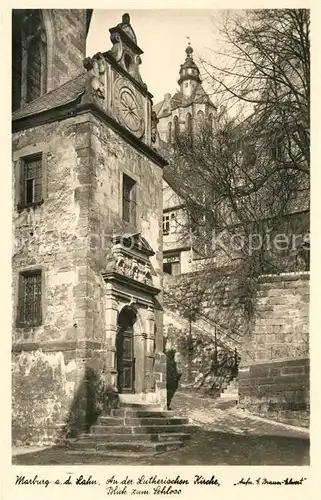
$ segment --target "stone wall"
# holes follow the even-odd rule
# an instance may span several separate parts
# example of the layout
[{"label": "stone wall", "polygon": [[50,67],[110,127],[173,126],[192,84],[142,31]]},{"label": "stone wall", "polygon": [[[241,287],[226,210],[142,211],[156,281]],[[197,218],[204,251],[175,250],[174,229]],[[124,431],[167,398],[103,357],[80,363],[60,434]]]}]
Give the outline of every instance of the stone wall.
[{"label": "stone wall", "polygon": [[239,374],[239,393],[241,406],[255,413],[288,423],[308,426],[309,404],[309,273],[291,273],[277,276],[262,276],[260,280],[254,316],[250,333],[244,340],[244,354]]},{"label": "stone wall", "polygon": [[309,358],[297,358],[277,361],[269,361],[252,365],[249,367],[241,367],[239,373],[239,384],[240,406],[247,409],[256,414],[293,425],[309,426]]},{"label": "stone wall", "polygon": [[244,318],[242,305],[235,280],[229,276],[229,270],[220,269],[215,275],[212,269],[210,273],[206,273],[206,265],[201,272],[194,272],[179,276],[172,276],[164,275],[164,306],[170,310],[179,314],[183,313],[187,315],[197,308],[201,316],[210,320],[223,330],[227,330],[231,336],[236,338],[241,337],[243,333],[247,328],[247,323]]},{"label": "stone wall", "polygon": [[[59,123],[49,124],[15,133],[13,137],[13,198],[14,202],[13,219],[13,261],[12,265],[13,275],[13,321],[14,343],[85,339],[86,328],[84,316],[81,311],[86,292],[83,276],[87,266],[87,251],[89,238],[87,221],[89,212],[85,205],[81,205],[78,194],[82,190],[89,188],[84,175],[84,167],[79,144],[82,138],[80,122],[85,119],[72,118]],[[43,324],[35,328],[21,329],[16,326],[18,279],[19,271],[32,268],[41,268],[44,276],[43,317]],[[43,153],[43,204],[21,210],[17,208],[19,201],[19,170],[21,158],[36,153]]]},{"label": "stone wall", "polygon": [[[86,131],[86,116],[52,124],[48,124],[15,133],[13,137],[13,255],[12,264],[13,280],[12,284],[13,322],[13,423],[14,439],[26,442],[36,442],[40,439],[60,440],[62,425],[83,427],[86,421],[86,402],[87,398],[86,379],[91,369],[101,370],[103,365],[102,353],[105,346],[92,335],[87,336],[90,315],[87,310],[88,292],[88,249],[89,245],[88,204],[81,203],[79,193],[89,190],[87,173],[88,163],[84,157],[82,148]],[[42,324],[36,327],[19,327],[16,322],[19,272],[32,269],[42,269]],[[43,153],[43,204],[19,210],[19,172],[21,158],[36,153]],[[44,425],[48,431],[42,433]]]},{"label": "stone wall", "polygon": [[[235,348],[240,355],[242,347],[242,339],[248,325],[242,314],[242,307],[236,299],[231,282],[227,283],[224,279],[218,279],[216,283],[206,281],[205,273],[190,273],[179,277],[164,275],[164,335],[167,340],[166,348],[175,349],[182,374],[181,381],[181,387],[191,387],[210,394],[217,395],[231,375],[235,357]],[[217,366],[216,377],[212,372],[213,360],[215,348],[215,335],[220,366]],[[188,317],[196,305],[198,312],[190,324]],[[188,338],[191,331],[192,339]]]},{"label": "stone wall", "polygon": [[94,359],[88,345],[75,342],[61,342],[60,345],[46,344],[13,346],[12,373],[12,440],[14,445],[45,445],[64,442],[67,436],[76,435],[79,431],[87,429],[96,419],[101,409],[101,402],[97,400],[97,396],[101,382],[98,376],[99,370],[99,357]]},{"label": "stone wall", "polygon": [[[239,370],[239,394],[241,406],[257,414],[292,424],[308,425],[309,399],[309,273],[304,272],[259,277],[254,304],[254,315],[250,321],[245,320],[242,305],[237,299],[237,291],[231,282],[221,281],[213,286],[207,285],[203,274],[196,273],[177,278],[171,277],[165,279],[164,292],[164,334],[169,340],[169,347],[181,352],[183,343],[188,339],[189,325],[184,313],[192,310],[192,306],[198,305],[203,316],[199,316],[192,324],[192,333],[193,341],[196,346],[191,361],[194,384],[196,388],[202,374],[209,370],[210,361],[214,346],[214,324],[219,325],[217,339],[224,346],[232,349],[236,346],[241,358],[241,364]],[[183,370],[187,371],[186,360],[183,356]],[[212,322],[205,319],[210,318]]]},{"label": "stone wall", "polygon": [[86,55],[86,9],[43,9],[43,15],[47,35],[48,57],[48,91],[56,88],[83,71],[82,61]]},{"label": "stone wall", "polygon": [[[260,276],[255,304],[255,314],[250,327],[249,333],[246,337],[244,347],[243,363],[263,361],[287,358],[294,358],[308,355],[309,351],[309,273],[302,272],[277,275]],[[247,351],[252,357],[247,356]]]}]

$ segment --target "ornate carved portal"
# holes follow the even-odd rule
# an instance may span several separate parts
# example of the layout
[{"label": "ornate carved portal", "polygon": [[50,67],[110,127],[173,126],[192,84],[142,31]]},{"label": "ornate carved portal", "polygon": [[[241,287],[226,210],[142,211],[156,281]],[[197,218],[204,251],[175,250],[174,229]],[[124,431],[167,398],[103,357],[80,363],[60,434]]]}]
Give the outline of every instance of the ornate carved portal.
[{"label": "ornate carved portal", "polygon": [[137,397],[155,392],[153,381],[153,363],[155,352],[155,298],[161,291],[153,285],[153,271],[150,258],[154,253],[145,239],[139,234],[127,235],[126,237],[114,236],[111,242],[109,257],[106,263],[106,270],[102,274],[106,288],[106,323],[107,355],[109,370],[109,381],[122,395],[133,393],[130,397]]}]

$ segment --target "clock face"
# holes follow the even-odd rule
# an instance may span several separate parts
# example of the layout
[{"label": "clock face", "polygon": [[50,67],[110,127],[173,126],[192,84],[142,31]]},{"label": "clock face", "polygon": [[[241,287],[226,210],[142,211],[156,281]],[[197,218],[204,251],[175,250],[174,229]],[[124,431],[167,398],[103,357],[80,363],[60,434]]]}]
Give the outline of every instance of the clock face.
[{"label": "clock face", "polygon": [[142,137],[144,130],[143,107],[142,99],[129,84],[125,79],[120,78],[116,81],[114,89],[114,94],[116,113],[118,118],[122,125],[123,125],[138,137]]}]

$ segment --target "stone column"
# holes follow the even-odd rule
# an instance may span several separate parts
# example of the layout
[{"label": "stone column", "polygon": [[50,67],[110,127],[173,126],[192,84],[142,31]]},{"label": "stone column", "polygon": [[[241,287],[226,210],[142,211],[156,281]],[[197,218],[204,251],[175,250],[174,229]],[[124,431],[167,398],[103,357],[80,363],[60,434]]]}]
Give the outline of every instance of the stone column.
[{"label": "stone column", "polygon": [[117,328],[118,306],[118,302],[116,298],[110,292],[106,298],[105,322],[106,326],[106,340],[105,338],[107,352],[106,353],[106,383],[111,385],[113,387],[117,387],[117,377],[116,354],[116,334]]},{"label": "stone column", "polygon": [[154,310],[150,305],[147,309],[145,316],[145,323],[146,340],[145,363],[145,392],[151,392],[154,390],[153,377],[154,355],[155,337],[155,321]]}]

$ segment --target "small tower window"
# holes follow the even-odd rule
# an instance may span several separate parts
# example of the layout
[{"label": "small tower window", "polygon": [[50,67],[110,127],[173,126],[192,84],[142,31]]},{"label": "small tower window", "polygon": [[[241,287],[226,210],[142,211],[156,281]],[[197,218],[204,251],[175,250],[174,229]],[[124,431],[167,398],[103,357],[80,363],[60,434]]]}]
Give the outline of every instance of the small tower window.
[{"label": "small tower window", "polygon": [[190,113],[189,112],[186,116],[186,132],[188,135],[192,135],[192,118]]},{"label": "small tower window", "polygon": [[197,117],[197,123],[198,129],[202,129],[204,125],[204,112],[200,110],[199,112],[198,110]]},{"label": "small tower window", "polygon": [[123,201],[122,199],[123,204],[122,211],[123,209],[122,217],[124,221],[129,223],[135,226],[136,224],[136,191],[137,187],[135,181],[125,174],[123,174]]},{"label": "small tower window", "polygon": [[175,116],[173,121],[174,125],[174,129],[173,133],[174,137],[173,136],[174,141],[178,138],[179,134],[179,123],[178,118],[179,117]]}]

